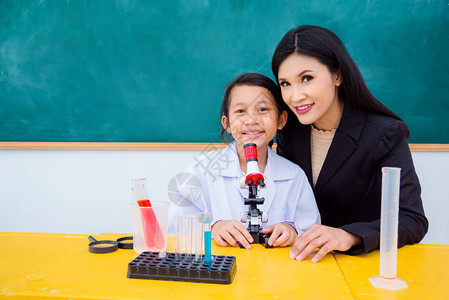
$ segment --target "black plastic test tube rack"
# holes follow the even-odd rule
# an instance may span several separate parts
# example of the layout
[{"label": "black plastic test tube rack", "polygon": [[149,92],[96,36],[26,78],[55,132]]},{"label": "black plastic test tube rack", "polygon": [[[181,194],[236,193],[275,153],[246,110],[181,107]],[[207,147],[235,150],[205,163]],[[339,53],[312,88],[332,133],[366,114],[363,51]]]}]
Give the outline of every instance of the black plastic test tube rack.
[{"label": "black plastic test tube rack", "polygon": [[237,269],[235,256],[220,256],[214,255],[211,265],[204,263],[204,255],[202,255],[198,261],[194,260],[195,254],[178,254],[177,258],[174,253],[166,253],[165,257],[159,257],[159,252],[143,252],[128,264],[128,270],[127,277],[132,278],[158,280],[181,281],[223,284],[230,284],[235,276]]}]

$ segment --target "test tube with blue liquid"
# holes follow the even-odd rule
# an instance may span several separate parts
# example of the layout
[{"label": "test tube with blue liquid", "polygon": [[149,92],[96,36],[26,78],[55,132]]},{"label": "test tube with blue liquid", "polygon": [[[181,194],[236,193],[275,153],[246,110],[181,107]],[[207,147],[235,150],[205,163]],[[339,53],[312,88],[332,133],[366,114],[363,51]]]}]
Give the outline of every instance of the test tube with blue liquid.
[{"label": "test tube with blue liquid", "polygon": [[204,213],[204,233],[205,253],[204,260],[205,264],[210,264],[212,263],[211,246],[211,218],[210,213],[205,212],[207,213]]}]

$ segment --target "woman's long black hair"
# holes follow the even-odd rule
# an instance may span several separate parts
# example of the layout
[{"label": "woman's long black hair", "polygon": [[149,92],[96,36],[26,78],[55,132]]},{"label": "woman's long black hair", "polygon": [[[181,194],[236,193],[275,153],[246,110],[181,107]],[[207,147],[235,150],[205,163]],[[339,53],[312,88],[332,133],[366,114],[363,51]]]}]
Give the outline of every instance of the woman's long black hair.
[{"label": "woman's long black hair", "polygon": [[369,90],[357,66],[349,54],[341,41],[334,33],[327,29],[321,27],[310,25],[302,25],[287,32],[278,45],[273,55],[272,62],[272,71],[278,83],[278,73],[280,64],[291,54],[296,53],[316,58],[325,65],[332,74],[339,70],[342,77],[342,82],[339,88],[339,98],[346,102],[350,103],[357,108],[390,116],[402,121],[402,119],[375,98]]}]

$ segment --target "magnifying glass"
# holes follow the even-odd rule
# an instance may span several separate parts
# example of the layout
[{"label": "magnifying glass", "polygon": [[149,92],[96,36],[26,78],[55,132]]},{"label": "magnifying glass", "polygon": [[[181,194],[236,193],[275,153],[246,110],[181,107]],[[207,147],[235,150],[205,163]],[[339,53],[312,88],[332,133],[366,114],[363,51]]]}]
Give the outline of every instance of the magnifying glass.
[{"label": "magnifying glass", "polygon": [[115,251],[119,248],[124,249],[133,249],[133,242],[132,244],[133,237],[123,237],[116,240],[117,241],[111,240],[103,240],[97,241],[94,237],[90,236],[88,238],[91,242],[89,245],[89,252],[99,254],[110,253]]},{"label": "magnifying glass", "polygon": [[131,236],[127,236],[129,237],[123,237],[119,238],[116,240],[118,243],[118,248],[125,249],[133,249],[133,237]]}]

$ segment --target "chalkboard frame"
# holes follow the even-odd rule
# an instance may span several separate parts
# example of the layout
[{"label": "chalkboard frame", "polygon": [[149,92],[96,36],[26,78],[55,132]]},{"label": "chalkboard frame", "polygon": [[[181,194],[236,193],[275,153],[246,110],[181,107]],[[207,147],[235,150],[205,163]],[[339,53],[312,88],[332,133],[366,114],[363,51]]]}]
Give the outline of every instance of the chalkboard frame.
[{"label": "chalkboard frame", "polygon": [[[199,151],[224,148],[228,145],[224,143],[116,143],[110,142],[106,143],[80,142],[0,142],[0,150],[166,150]],[[410,150],[413,152],[449,152],[449,144],[409,144]],[[276,149],[276,144],[271,148]]]}]

